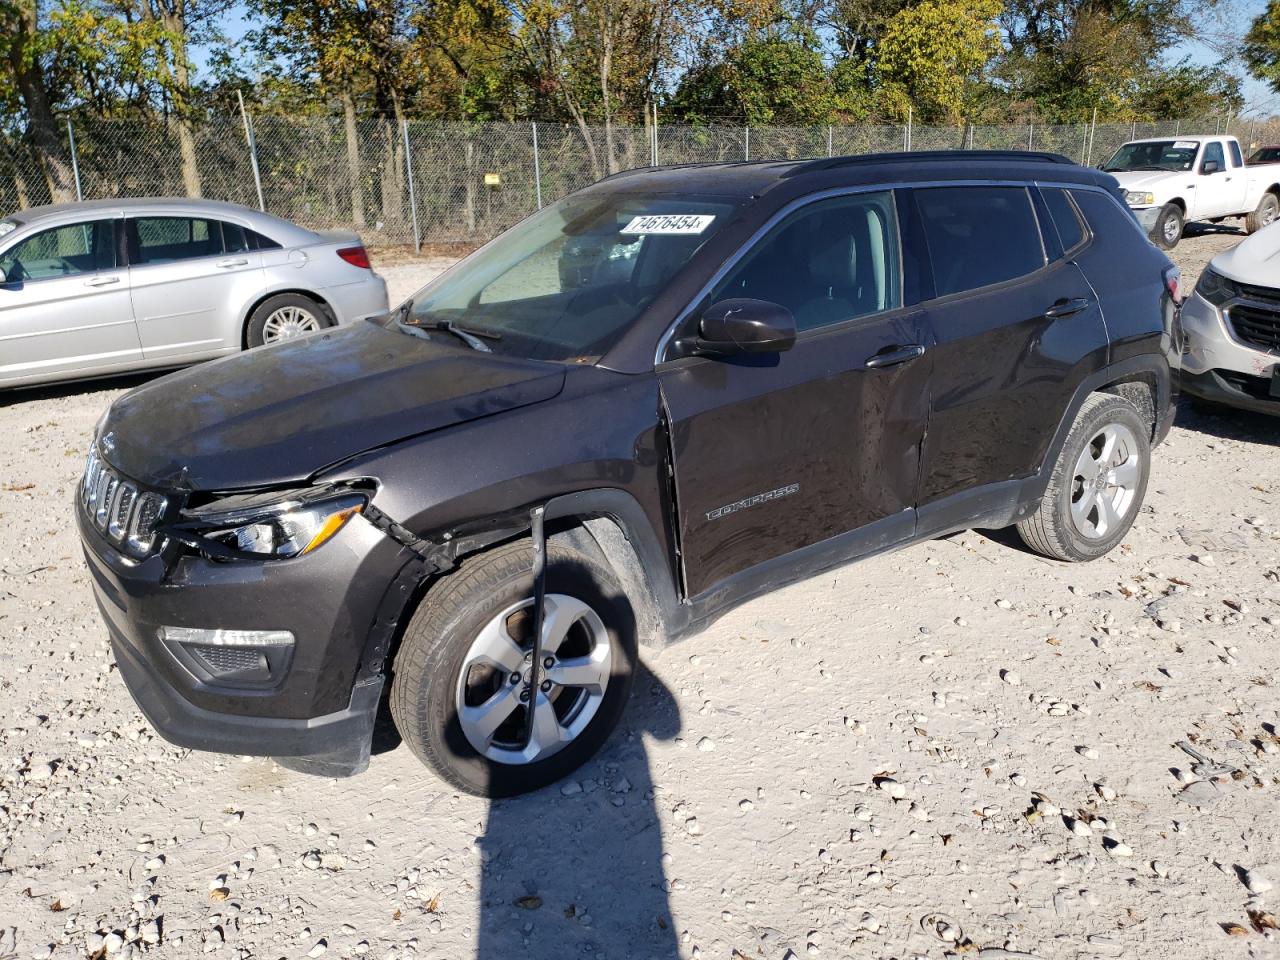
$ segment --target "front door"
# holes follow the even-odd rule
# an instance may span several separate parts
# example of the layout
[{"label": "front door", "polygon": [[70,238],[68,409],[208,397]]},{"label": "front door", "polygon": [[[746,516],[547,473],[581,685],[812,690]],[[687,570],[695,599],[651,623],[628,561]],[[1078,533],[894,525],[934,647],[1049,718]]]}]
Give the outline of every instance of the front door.
[{"label": "front door", "polygon": [[770,559],[856,531],[847,541],[849,556],[906,539],[913,534],[918,457],[927,417],[928,332],[920,312],[902,307],[899,237],[892,191],[881,191],[816,200],[791,213],[733,264],[692,315],[686,335],[695,331],[699,309],[723,299],[747,297],[782,304],[794,314],[799,334],[794,348],[778,354],[722,359],[692,356],[663,362],[658,373],[671,429],[682,554],[687,592],[695,596]]},{"label": "front door", "polygon": [[170,215],[129,218],[130,266],[134,308],[143,349],[148,359],[195,359],[221,350],[240,346],[239,300],[232,296],[238,273],[262,273],[261,253],[248,249],[243,228],[211,219]]},{"label": "front door", "polygon": [[117,266],[117,220],[103,219],[53,227],[16,241],[0,254],[0,268],[5,273],[0,285],[0,384],[34,382],[123,370],[137,365],[143,359],[131,305],[127,270]]},{"label": "front door", "polygon": [[[1226,216],[1243,212],[1247,189],[1247,178],[1245,170],[1237,166],[1232,166],[1224,151],[1222,142],[1214,141],[1205,144],[1197,169],[1204,175],[1197,178],[1194,197],[1188,219],[1200,220]],[[1217,163],[1216,173],[1204,173],[1204,165],[1209,162]]]}]

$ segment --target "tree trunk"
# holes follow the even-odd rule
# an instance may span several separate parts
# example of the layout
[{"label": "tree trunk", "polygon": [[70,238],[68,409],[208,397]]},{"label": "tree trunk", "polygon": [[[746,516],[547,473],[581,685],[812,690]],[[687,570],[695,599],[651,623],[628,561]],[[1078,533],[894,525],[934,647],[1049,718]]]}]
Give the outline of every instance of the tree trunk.
[{"label": "tree trunk", "polygon": [[606,166],[607,173],[611,174],[617,171],[614,143],[610,89],[612,50],[612,25],[609,20],[608,4],[602,4],[599,22],[601,46],[599,73],[604,119]]},{"label": "tree trunk", "polygon": [[35,2],[18,2],[0,21],[0,27],[11,34],[8,55],[11,71],[28,115],[27,133],[38,164],[45,178],[53,202],[75,201],[76,197],[74,174],[69,157],[64,148],[56,119],[45,87],[40,65],[29,49],[36,39],[38,27]]},{"label": "tree trunk", "polygon": [[[185,190],[189,197],[198,198],[202,196],[202,185],[199,172],[194,133],[190,115],[190,85],[189,66],[186,49],[186,36],[185,3],[181,0],[164,10],[161,21],[173,39],[171,85],[176,118],[174,124],[179,144],[181,167]],[[169,69],[166,64],[162,69],[169,74]]]},{"label": "tree trunk", "polygon": [[351,195],[352,222],[356,227],[363,228],[366,224],[361,182],[360,161],[355,102],[351,89],[343,89],[342,101],[347,149],[347,161]]}]

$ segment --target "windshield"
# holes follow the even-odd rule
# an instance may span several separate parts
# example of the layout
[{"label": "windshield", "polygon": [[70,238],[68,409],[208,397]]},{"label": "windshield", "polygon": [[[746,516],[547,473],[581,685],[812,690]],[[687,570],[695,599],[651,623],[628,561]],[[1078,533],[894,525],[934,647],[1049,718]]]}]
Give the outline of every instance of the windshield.
[{"label": "windshield", "polygon": [[1196,141],[1169,140],[1136,142],[1123,145],[1101,169],[1110,172],[1137,171],[1191,171],[1199,145]]},{"label": "windshield", "polygon": [[1256,151],[1248,160],[1248,164],[1256,164],[1280,162],[1280,147],[1264,147]]},{"label": "windshield", "polygon": [[449,340],[448,326],[480,339],[494,353],[578,363],[593,362],[602,356],[703,244],[722,227],[737,207],[732,201],[693,196],[597,191],[569,196],[518,225],[478,251],[463,266],[428,285],[391,316],[390,324],[420,335],[427,329],[433,339]]}]

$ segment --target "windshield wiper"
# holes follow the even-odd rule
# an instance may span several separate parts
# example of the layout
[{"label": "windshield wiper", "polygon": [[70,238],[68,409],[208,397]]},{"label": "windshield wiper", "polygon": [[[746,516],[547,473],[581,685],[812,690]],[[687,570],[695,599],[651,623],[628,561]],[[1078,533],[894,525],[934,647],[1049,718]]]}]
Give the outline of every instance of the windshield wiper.
[{"label": "windshield wiper", "polygon": [[471,348],[481,352],[493,352],[481,338],[499,342],[502,338],[498,333],[459,326],[447,319],[427,316],[410,319],[413,302],[409,299],[399,308],[397,324],[404,332],[423,337],[424,332],[447,332],[459,338]]}]

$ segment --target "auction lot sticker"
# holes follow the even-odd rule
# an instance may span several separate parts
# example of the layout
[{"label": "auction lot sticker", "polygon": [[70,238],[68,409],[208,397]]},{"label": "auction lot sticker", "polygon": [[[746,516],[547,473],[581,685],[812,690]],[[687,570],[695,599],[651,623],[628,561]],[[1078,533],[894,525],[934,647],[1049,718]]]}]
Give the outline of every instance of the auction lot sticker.
[{"label": "auction lot sticker", "polygon": [[716,219],[714,215],[668,214],[635,216],[620,232],[625,235],[670,234],[699,235]]}]

